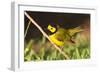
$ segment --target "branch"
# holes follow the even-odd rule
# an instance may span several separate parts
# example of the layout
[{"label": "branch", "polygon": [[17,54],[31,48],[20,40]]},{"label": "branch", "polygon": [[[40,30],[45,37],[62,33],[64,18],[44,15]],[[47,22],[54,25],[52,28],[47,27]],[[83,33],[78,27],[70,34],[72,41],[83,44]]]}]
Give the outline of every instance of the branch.
[{"label": "branch", "polygon": [[29,16],[27,12],[24,12],[24,13],[31,22],[37,27],[40,31],[51,43],[63,56],[67,59],[69,59],[68,55],[64,52],[56,45],[53,43],[49,37],[38,24],[34,21],[32,17]]},{"label": "branch", "polygon": [[25,32],[24,39],[26,37],[29,27],[31,23],[31,20],[30,22],[29,20],[28,25]]}]

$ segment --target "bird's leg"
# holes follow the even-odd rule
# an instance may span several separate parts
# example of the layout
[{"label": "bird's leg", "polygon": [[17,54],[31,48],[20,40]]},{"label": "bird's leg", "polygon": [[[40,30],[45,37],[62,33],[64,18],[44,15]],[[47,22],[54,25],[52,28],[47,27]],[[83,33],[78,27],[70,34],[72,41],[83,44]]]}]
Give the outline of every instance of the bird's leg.
[{"label": "bird's leg", "polygon": [[62,46],[60,47],[63,52],[63,50],[64,46]]},{"label": "bird's leg", "polygon": [[75,38],[73,36],[71,39],[70,37],[70,42],[73,43],[75,43]]}]

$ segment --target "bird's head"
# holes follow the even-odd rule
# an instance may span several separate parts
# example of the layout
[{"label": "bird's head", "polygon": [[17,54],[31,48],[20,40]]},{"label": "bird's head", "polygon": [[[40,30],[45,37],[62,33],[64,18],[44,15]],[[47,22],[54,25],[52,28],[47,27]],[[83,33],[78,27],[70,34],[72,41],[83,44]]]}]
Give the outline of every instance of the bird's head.
[{"label": "bird's head", "polygon": [[54,33],[57,31],[57,26],[54,24],[52,23],[47,26],[47,30],[53,34]]}]

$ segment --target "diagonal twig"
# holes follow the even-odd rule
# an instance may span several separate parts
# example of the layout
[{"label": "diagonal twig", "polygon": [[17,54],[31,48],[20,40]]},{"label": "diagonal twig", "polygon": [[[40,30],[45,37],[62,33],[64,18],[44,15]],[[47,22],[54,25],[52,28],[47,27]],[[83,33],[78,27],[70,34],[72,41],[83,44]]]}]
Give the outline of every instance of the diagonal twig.
[{"label": "diagonal twig", "polygon": [[68,55],[64,52],[56,45],[53,43],[49,37],[43,30],[35,21],[31,16],[30,18],[30,15],[26,12],[24,12],[24,13],[29,20],[37,27],[40,31],[51,43],[55,48],[56,49],[67,59],[69,59]]}]

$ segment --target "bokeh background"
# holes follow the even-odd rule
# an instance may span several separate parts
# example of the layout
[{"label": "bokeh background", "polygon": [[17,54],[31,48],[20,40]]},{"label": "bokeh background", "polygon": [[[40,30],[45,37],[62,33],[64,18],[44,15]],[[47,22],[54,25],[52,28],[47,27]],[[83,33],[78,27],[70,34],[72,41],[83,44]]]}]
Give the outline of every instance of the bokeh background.
[{"label": "bokeh background", "polygon": [[[58,24],[60,28],[63,28],[67,30],[68,29],[72,29],[76,27],[81,27],[83,31],[84,32],[79,33],[75,38],[75,42],[77,42],[73,44],[71,43],[67,43],[67,41],[65,46],[64,44],[63,50],[67,55],[68,53],[69,58],[72,59],[89,59],[90,57],[90,14],[74,13],[65,13],[49,12],[40,12],[30,11],[26,11],[38,24],[38,25],[42,27],[42,29],[46,32],[48,36],[52,34],[47,30],[47,26],[51,23],[53,22],[56,25],[54,25],[56,28]],[[24,47],[25,50],[24,55],[25,61],[44,60],[64,60],[65,58],[56,50],[55,49],[55,48],[42,34],[38,29],[33,23],[28,24],[30,20],[24,15],[24,32],[26,33],[27,26],[28,28],[27,33],[24,39],[24,45],[25,49]],[[29,24],[29,28],[28,26]]]}]

